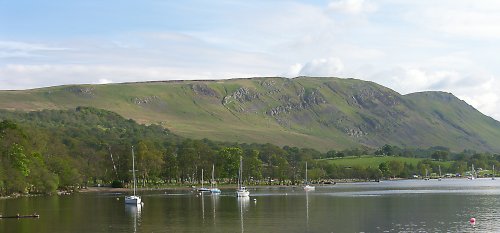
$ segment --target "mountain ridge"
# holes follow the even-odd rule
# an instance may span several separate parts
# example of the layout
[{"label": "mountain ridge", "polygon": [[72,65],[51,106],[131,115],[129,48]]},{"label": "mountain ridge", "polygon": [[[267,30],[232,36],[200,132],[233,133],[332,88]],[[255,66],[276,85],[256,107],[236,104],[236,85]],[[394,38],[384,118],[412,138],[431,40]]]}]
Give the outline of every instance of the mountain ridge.
[{"label": "mountain ridge", "polygon": [[299,77],[291,79],[276,77],[257,77],[253,78],[214,80],[177,80],[95,85],[90,84],[49,87],[18,91],[0,91],[0,109],[28,111],[47,109],[66,109],[81,106],[88,106],[105,109],[146,124],[159,124],[177,134],[187,137],[251,143],[263,143],[268,142],[280,145],[316,148],[320,150],[341,149],[363,146],[368,147],[377,147],[386,144],[408,147],[446,146],[455,151],[469,149],[500,152],[500,122],[482,114],[464,101],[447,92],[419,92],[402,95],[391,89],[370,81],[324,77]]}]

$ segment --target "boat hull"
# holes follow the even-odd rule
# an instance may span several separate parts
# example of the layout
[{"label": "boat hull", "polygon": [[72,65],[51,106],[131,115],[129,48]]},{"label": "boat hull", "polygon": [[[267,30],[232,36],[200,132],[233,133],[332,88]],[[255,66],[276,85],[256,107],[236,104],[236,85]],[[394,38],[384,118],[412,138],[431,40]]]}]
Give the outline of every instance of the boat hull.
[{"label": "boat hull", "polygon": [[127,204],[138,205],[142,203],[142,201],[140,197],[138,196],[128,196],[126,197],[125,198],[125,204]]},{"label": "boat hull", "polygon": [[307,191],[311,191],[315,190],[315,186],[311,186],[308,185],[304,186],[304,190]]},{"label": "boat hull", "polygon": [[236,195],[237,193],[237,197],[249,197],[249,191],[245,190],[237,190]]},{"label": "boat hull", "polygon": [[210,192],[213,194],[220,194],[221,192],[221,190],[217,188],[212,188],[214,189],[210,189]]}]

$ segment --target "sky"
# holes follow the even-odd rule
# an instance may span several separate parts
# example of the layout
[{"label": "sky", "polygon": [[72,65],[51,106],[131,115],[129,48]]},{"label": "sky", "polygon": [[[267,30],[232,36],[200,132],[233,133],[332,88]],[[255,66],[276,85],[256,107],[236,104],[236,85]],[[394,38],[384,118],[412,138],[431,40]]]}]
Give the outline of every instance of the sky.
[{"label": "sky", "polygon": [[440,91],[451,92],[485,114],[500,120],[500,21],[500,0],[323,0],[303,1],[281,0],[205,0],[164,1],[160,0],[88,0],[16,1],[0,0],[0,90],[19,90],[67,84],[96,84],[160,80],[220,79],[268,76],[292,77],[303,76],[329,76],[373,81],[403,94],[424,91]]}]

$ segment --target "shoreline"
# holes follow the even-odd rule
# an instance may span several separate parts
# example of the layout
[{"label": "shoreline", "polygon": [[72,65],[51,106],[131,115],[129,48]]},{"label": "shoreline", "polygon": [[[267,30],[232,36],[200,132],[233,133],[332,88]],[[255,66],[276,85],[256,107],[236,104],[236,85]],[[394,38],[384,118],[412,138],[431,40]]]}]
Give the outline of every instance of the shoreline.
[{"label": "shoreline", "polygon": [[[59,190],[54,194],[20,194],[18,193],[7,196],[0,196],[0,199],[11,199],[23,197],[32,197],[50,195],[56,195],[61,196],[66,195],[70,195],[74,193],[85,193],[100,192],[104,193],[119,192],[132,192],[132,188],[115,188],[103,186],[100,187],[94,186],[79,189],[71,192]],[[414,179],[395,178],[395,179],[382,180],[378,181],[370,180],[341,179],[333,181],[333,183],[313,183],[313,185],[318,186],[332,186],[338,184],[345,184],[368,183],[375,183],[389,181],[416,180],[424,180],[422,179]],[[163,190],[168,191],[186,191],[195,190],[201,186],[167,186],[165,187],[161,187],[139,188],[136,190],[141,191],[159,191]],[[302,187],[303,184],[290,185],[282,184],[284,185],[274,184],[271,185],[267,184],[262,185],[247,185],[247,188],[251,189],[260,188],[295,188]],[[222,190],[236,189],[236,184],[228,184],[226,185],[221,185],[218,187]],[[465,177],[455,178],[445,178],[448,179],[468,179]]]}]

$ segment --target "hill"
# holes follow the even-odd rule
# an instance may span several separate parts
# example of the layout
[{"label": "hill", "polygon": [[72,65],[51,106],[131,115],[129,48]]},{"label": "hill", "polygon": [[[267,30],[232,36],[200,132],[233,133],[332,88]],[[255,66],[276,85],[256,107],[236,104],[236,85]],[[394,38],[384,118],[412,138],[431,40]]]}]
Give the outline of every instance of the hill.
[{"label": "hill", "polygon": [[294,79],[278,78],[261,78],[203,81],[176,81],[133,83],[98,85],[70,85],[19,91],[0,91],[0,109],[28,111],[47,109],[70,109],[80,106],[89,106],[112,111],[141,123],[155,123],[169,129],[172,133],[189,138],[208,138],[214,140],[225,141],[267,143],[314,148],[324,151],[331,149],[339,149],[363,146],[376,147],[386,144],[415,148],[420,147],[444,146],[456,151],[467,149],[500,152],[500,123],[489,117],[484,115],[463,101],[448,93],[438,92],[426,92],[403,95],[375,83],[352,79],[299,77]]}]

